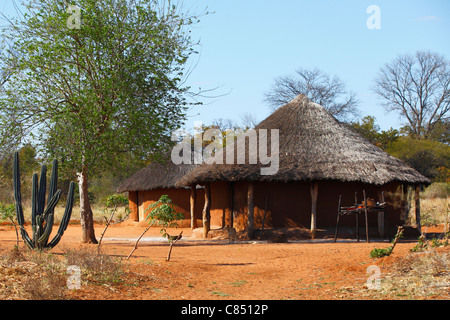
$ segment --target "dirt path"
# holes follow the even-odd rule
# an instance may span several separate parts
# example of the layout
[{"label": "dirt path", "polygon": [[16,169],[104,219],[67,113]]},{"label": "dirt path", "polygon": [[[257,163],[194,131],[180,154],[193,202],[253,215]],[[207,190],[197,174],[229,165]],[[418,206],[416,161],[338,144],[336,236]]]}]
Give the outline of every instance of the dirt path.
[{"label": "dirt path", "polygon": [[[161,299],[165,300],[176,299],[238,299],[278,300],[283,299],[365,299],[371,297],[370,292],[366,287],[366,282],[369,276],[366,269],[372,264],[378,265],[382,274],[389,272],[389,267],[395,259],[408,255],[413,243],[400,242],[390,257],[375,260],[368,257],[372,248],[383,248],[389,246],[387,242],[358,243],[352,240],[344,240],[334,243],[330,240],[323,240],[282,243],[242,242],[231,244],[226,240],[202,240],[190,238],[192,234],[190,228],[182,228],[168,233],[174,234],[183,231],[184,238],[174,245],[170,262],[165,261],[169,246],[165,240],[160,238],[159,229],[151,229],[142,240],[138,248],[130,259],[122,262],[127,272],[127,280],[125,284],[114,286],[85,286],[71,293],[74,299]],[[108,230],[102,243],[103,252],[124,259],[133,248],[135,240],[140,234],[144,227],[116,225],[112,226]],[[60,243],[53,251],[56,255],[68,249],[80,247],[81,229],[79,225],[70,225]],[[0,226],[0,249],[11,248],[15,243],[15,233],[12,227]],[[97,238],[101,233],[104,226],[96,226]]]}]

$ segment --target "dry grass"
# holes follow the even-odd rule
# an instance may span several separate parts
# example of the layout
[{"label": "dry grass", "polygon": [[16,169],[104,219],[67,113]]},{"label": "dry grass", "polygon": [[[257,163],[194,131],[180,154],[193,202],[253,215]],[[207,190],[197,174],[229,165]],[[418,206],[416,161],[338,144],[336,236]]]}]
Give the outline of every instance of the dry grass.
[{"label": "dry grass", "polygon": [[430,226],[440,224],[444,224],[449,222],[450,214],[450,197],[445,198],[437,198],[421,199],[421,221],[422,225],[426,226]]},{"label": "dry grass", "polygon": [[391,268],[389,274],[384,277],[381,284],[381,288],[379,294],[388,296],[409,298],[414,299],[430,297],[431,296],[443,299],[450,299],[450,254],[447,252],[438,252],[435,250],[418,253],[413,253],[397,261]]},{"label": "dry grass", "polygon": [[75,265],[80,267],[82,271],[82,278],[88,281],[98,283],[117,283],[122,281],[122,277],[124,273],[122,264],[120,259],[116,259],[111,256],[102,253],[98,254],[97,249],[83,248],[78,250],[68,250],[65,254],[68,265]]},{"label": "dry grass", "polygon": [[2,257],[0,260],[0,300],[64,300],[69,298],[67,282],[69,276],[68,271],[68,267],[74,265],[79,267],[81,271],[81,285],[113,284],[121,281],[124,272],[123,267],[120,261],[109,256],[101,254],[97,254],[96,250],[89,249],[69,250],[62,255],[56,256],[49,252],[43,252],[28,250],[19,250],[15,249],[6,252],[2,252]]},{"label": "dry grass", "polygon": [[[104,207],[93,205],[92,204],[91,208],[93,212],[93,217],[94,221],[99,222],[104,222],[104,216],[103,211]],[[65,208],[65,203],[63,202],[56,206],[55,211],[55,223],[59,223],[63,217]],[[24,216],[25,221],[31,221],[31,204],[25,203],[23,204]],[[79,222],[80,218],[79,211],[79,206],[74,206],[73,209],[71,219],[71,223],[75,223]]]}]

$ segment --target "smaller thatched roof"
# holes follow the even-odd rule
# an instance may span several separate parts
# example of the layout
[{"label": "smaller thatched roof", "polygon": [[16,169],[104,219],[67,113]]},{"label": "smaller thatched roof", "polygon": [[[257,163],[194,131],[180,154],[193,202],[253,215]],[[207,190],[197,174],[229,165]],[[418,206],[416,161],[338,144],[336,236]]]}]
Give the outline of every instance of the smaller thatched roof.
[{"label": "smaller thatched roof", "polygon": [[[167,155],[166,159],[163,163],[159,162],[155,162],[140,170],[127,179],[117,188],[117,192],[120,193],[128,191],[146,191],[156,189],[183,188],[182,186],[174,186],[177,181],[195,168],[197,164],[188,164],[180,164],[178,165],[173,163],[169,155]],[[192,159],[195,155],[195,153],[192,149]]]}]

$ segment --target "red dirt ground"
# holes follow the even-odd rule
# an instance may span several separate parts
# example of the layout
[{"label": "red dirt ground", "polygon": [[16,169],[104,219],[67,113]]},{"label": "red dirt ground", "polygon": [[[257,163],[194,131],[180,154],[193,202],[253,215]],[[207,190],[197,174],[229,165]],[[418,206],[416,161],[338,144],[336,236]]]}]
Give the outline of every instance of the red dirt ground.
[{"label": "red dirt ground", "polygon": [[[389,247],[389,242],[374,242],[368,243],[342,239],[335,243],[328,239],[279,243],[239,241],[229,245],[228,240],[194,239],[190,228],[179,228],[168,233],[173,234],[183,231],[183,239],[176,243],[173,249],[170,262],[165,261],[169,247],[167,242],[149,242],[148,237],[160,237],[159,229],[150,229],[130,259],[124,260],[132,249],[136,239],[145,228],[141,226],[124,223],[109,227],[102,242],[102,251],[106,253],[123,259],[122,264],[127,272],[125,283],[98,286],[90,285],[82,285],[81,289],[71,292],[71,298],[92,300],[189,299],[277,300],[285,299],[373,299],[372,291],[365,287],[369,275],[366,271],[369,265],[379,265],[382,275],[388,273],[390,265],[397,259],[406,256],[415,243],[411,242],[399,242],[391,256],[380,259],[370,259],[369,254],[372,249]],[[52,252],[60,253],[68,249],[86,246],[95,248],[95,245],[80,245],[81,229],[79,225],[69,225],[60,243]],[[15,243],[15,232],[12,226],[0,226],[0,250],[10,249]],[[96,237],[99,238],[104,226],[96,225]],[[25,247],[22,241],[20,247]],[[385,296],[381,299],[391,299]]]}]

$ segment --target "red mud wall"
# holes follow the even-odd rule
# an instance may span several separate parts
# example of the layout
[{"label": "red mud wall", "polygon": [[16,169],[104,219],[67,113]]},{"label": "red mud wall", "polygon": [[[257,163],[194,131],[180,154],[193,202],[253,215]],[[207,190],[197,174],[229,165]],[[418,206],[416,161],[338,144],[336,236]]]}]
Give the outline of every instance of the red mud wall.
[{"label": "red mud wall", "polygon": [[[190,189],[178,189],[175,188],[171,189],[158,189],[146,191],[133,192],[138,195],[133,197],[133,207],[137,212],[139,219],[134,221],[141,221],[145,219],[144,212],[148,207],[151,204],[159,200],[162,195],[168,195],[175,205],[175,209],[179,212],[183,213],[185,219],[190,219]],[[203,206],[204,206],[204,189],[196,189],[196,203],[195,214],[197,218],[201,218]],[[132,198],[130,195],[130,208],[132,211]],[[133,194],[130,191],[129,195]]]},{"label": "red mud wall", "polygon": [[[260,228],[266,210],[265,227],[303,227],[310,228],[311,208],[310,182],[290,183],[274,183],[254,182],[254,222],[255,228]],[[334,227],[336,223],[339,195],[342,195],[341,206],[350,206],[354,204],[356,191],[358,202],[363,202],[363,190],[365,190],[367,198],[372,198],[377,202],[382,191],[384,191],[384,196],[387,203],[385,214],[389,225],[393,226],[402,224],[399,197],[395,193],[400,185],[396,182],[381,186],[377,186],[359,183],[347,183],[332,181],[320,181],[318,189],[317,222],[317,228]],[[213,182],[211,186],[211,226],[222,227],[231,223],[231,185],[227,182]],[[240,230],[246,229],[247,213],[247,182],[239,181],[233,183],[234,197],[234,227]],[[343,216],[340,220],[340,226],[355,227],[355,216]],[[369,226],[377,226],[378,214],[369,214]],[[364,222],[364,217],[360,214],[360,227]],[[267,207],[265,211],[267,196]]]}]

